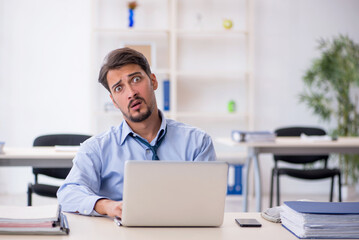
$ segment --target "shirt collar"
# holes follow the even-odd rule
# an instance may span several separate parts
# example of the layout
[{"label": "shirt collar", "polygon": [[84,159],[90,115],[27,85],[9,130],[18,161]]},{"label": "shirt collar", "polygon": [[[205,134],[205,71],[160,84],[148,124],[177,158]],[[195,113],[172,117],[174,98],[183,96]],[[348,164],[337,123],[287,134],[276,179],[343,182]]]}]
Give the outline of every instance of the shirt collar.
[{"label": "shirt collar", "polygon": [[[121,134],[120,145],[122,145],[130,134],[135,134],[131,128],[125,120],[123,120],[122,123],[122,129]],[[161,121],[161,125],[159,130],[155,139],[156,140],[164,136],[165,131],[167,130],[166,127],[167,124],[166,119],[163,113],[159,110],[158,111],[160,116],[162,120]]]}]

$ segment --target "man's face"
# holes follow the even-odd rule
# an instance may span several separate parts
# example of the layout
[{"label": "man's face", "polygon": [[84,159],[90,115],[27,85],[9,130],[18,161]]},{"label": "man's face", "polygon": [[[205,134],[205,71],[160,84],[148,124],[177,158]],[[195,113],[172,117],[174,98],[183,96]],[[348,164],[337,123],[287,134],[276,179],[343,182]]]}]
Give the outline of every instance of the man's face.
[{"label": "man's face", "polygon": [[139,65],[133,64],[129,64],[117,69],[110,70],[107,74],[107,79],[111,94],[110,96],[115,106],[120,109],[126,120],[134,122],[141,122],[148,118],[156,108],[156,100],[154,92],[157,89],[158,85],[155,75],[151,74],[151,78],[143,71]]}]

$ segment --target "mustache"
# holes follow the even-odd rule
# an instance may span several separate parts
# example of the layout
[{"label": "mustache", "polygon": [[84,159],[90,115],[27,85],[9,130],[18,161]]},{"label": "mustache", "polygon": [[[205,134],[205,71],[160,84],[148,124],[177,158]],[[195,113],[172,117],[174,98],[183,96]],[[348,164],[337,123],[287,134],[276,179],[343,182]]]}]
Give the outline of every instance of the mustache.
[{"label": "mustache", "polygon": [[145,103],[147,102],[141,97],[137,96],[129,102],[128,107],[129,108],[130,108],[133,102],[137,100],[140,100],[144,102]]}]

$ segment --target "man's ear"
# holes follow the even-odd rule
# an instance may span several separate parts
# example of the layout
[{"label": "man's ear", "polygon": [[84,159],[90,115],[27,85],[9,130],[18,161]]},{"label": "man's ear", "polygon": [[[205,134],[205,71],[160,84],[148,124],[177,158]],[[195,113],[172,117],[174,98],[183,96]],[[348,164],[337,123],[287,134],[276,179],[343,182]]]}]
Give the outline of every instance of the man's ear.
[{"label": "man's ear", "polygon": [[151,83],[154,91],[155,90],[158,88],[158,82],[156,78],[155,74],[152,73],[150,79],[151,79]]},{"label": "man's ear", "polygon": [[115,107],[119,109],[119,106],[118,105],[113,98],[112,94],[110,94],[110,97]]}]

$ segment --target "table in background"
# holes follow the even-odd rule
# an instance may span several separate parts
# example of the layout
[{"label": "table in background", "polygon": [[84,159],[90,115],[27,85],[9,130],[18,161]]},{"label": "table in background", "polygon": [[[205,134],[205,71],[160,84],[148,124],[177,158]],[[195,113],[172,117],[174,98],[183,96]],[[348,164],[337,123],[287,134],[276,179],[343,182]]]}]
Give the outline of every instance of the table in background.
[{"label": "table in background", "polygon": [[20,166],[43,167],[49,167],[53,168],[60,167],[58,168],[68,167],[72,167],[72,161],[76,154],[76,151],[57,151],[55,147],[40,147],[20,148],[16,148],[4,147],[4,153],[0,153],[0,166]]},{"label": "table in background", "polygon": [[256,204],[256,209],[259,213],[262,208],[262,199],[261,180],[259,160],[259,154],[266,153],[281,155],[324,155],[333,153],[352,154],[359,154],[359,137],[341,137],[334,141],[311,141],[303,140],[299,137],[277,137],[275,142],[236,142],[229,138],[221,139],[217,139],[217,142],[236,147],[246,147],[248,150],[248,156],[246,162],[246,170],[243,176],[245,180],[243,186],[243,211],[248,211],[248,193],[249,171],[252,160],[253,161],[254,169]]}]

